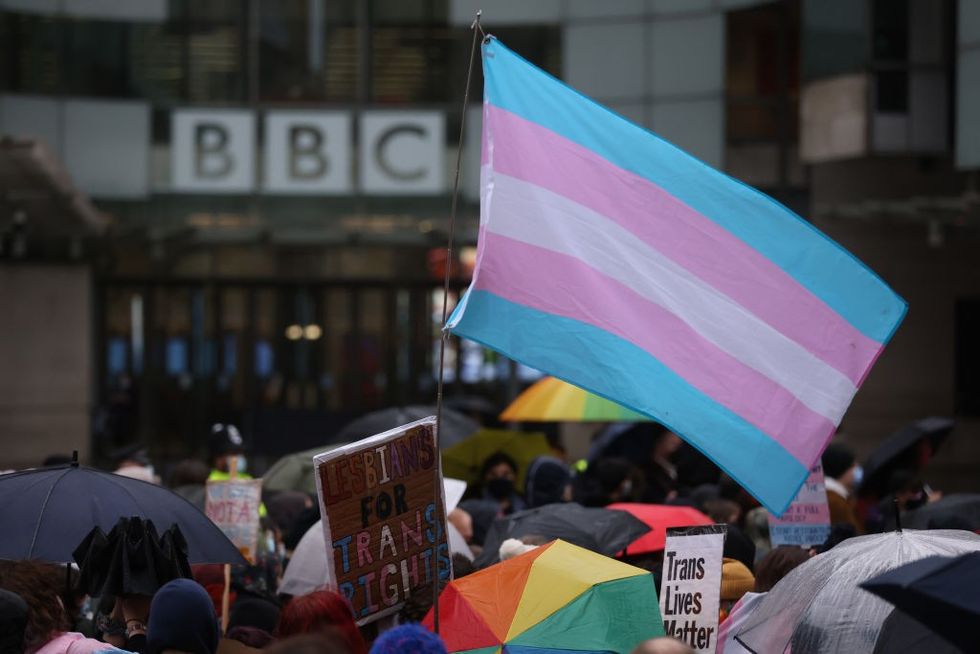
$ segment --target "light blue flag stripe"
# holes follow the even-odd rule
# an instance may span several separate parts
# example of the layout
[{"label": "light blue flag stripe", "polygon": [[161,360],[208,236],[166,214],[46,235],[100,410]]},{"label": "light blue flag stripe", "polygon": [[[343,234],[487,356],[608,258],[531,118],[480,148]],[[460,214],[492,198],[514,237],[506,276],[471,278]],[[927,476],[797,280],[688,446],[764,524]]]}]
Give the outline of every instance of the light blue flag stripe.
[{"label": "light blue flag stripe", "polygon": [[450,318],[453,333],[488,346],[504,354],[634,410],[656,418],[702,452],[740,483],[771,511],[781,514],[790,503],[809,473],[808,469],[774,440],[731,411],[706,396],[642,349],[612,334],[587,324],[513,303],[487,291],[472,289]]},{"label": "light blue flag stripe", "polygon": [[591,150],[615,164],[653,182],[734,235],[780,267],[869,338],[886,344],[900,323],[908,306],[874,272],[803,219],[766,195],[710,167],[648,131],[625,120],[532,65],[494,39],[484,46],[485,100],[547,128]]}]

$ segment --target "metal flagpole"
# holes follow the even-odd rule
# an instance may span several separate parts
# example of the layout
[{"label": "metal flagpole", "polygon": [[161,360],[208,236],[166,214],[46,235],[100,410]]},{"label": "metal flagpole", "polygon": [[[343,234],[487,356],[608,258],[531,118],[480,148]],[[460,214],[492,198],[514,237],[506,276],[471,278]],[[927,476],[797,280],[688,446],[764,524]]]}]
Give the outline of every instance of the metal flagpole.
[{"label": "metal flagpole", "polygon": [[[462,109],[460,129],[454,176],[448,234],[446,267],[443,290],[443,298],[437,391],[435,444],[436,452],[440,453],[440,436],[443,400],[445,351],[448,334],[445,328],[448,311],[448,297],[452,266],[455,224],[459,191],[459,184],[465,125],[472,74],[478,40],[478,34],[483,32],[480,23],[482,10],[478,10],[471,26],[473,34]],[[432,595],[433,603],[434,632],[438,634],[440,630],[438,556],[435,551],[432,557],[434,574]],[[442,519],[446,519],[441,477],[441,454],[434,469],[436,478],[435,500],[440,509],[436,512]]]}]

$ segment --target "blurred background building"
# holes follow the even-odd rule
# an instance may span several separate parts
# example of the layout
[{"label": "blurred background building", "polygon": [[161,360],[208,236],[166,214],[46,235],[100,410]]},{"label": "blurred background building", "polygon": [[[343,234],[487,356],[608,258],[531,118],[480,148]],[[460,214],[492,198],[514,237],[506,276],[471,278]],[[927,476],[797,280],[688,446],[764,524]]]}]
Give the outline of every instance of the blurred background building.
[{"label": "blurred background building", "polygon": [[[48,451],[78,449],[95,458],[138,438],[150,443],[156,455],[173,458],[202,448],[210,422],[238,422],[258,452],[273,455],[313,444],[354,415],[386,405],[433,401],[449,198],[473,14],[482,5],[485,28],[531,61],[701,158],[786,203],[863,259],[911,303],[910,314],[855,401],[842,426],[860,453],[906,421],[931,414],[956,415],[962,423],[943,451],[937,486],[958,487],[974,476],[980,452],[980,266],[977,262],[980,203],[980,0],[346,0],[0,0],[0,435],[0,468],[35,464]],[[448,394],[485,395],[501,404],[537,375],[471,343],[453,343],[447,363]],[[476,102],[468,112],[455,292],[464,287],[474,259],[477,228],[479,110]]]}]

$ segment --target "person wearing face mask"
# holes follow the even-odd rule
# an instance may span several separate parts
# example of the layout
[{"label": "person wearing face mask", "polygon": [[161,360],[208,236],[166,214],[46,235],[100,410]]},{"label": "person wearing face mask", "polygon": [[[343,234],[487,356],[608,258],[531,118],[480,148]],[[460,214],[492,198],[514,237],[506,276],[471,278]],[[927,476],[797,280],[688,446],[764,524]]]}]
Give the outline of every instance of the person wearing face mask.
[{"label": "person wearing face mask", "polygon": [[864,526],[857,517],[852,496],[860,484],[863,470],[856,463],[855,457],[851,449],[840,443],[831,443],[824,452],[821,459],[825,477],[825,481],[831,524],[842,523],[852,525],[859,535],[865,533]]},{"label": "person wearing face mask", "polygon": [[[239,479],[252,479],[247,470],[247,460],[245,454],[244,441],[236,425],[230,424],[217,423],[212,426],[209,441],[209,449],[212,468],[207,481],[226,481],[231,479],[231,465],[235,466],[237,472],[235,476]],[[268,514],[264,503],[260,503],[259,509],[260,517],[264,517]]]},{"label": "person wearing face mask", "polygon": [[251,479],[247,472],[247,460],[245,454],[243,438],[235,425],[218,423],[212,426],[209,441],[210,459],[212,468],[208,481],[225,481],[231,478],[231,471],[230,466],[234,463],[237,469],[237,477],[243,479]]},{"label": "person wearing face mask", "polygon": [[461,502],[458,506],[470,516],[472,528],[472,546],[480,548],[490,527],[496,519],[527,508],[526,502],[515,490],[518,468],[517,464],[509,455],[498,451],[491,455],[484,461],[479,479],[479,484],[475,487],[473,496]]},{"label": "person wearing face mask", "polygon": [[496,452],[485,460],[482,469],[481,478],[483,499],[496,502],[498,509],[498,517],[526,509],[526,505],[523,499],[515,490],[518,466],[512,458],[503,452]]}]

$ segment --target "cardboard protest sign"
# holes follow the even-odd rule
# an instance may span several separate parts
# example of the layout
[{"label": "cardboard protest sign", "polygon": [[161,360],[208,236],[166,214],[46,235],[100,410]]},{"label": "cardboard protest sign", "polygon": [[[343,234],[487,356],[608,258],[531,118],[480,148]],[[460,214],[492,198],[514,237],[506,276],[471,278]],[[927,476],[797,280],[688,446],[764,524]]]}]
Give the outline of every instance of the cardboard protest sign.
[{"label": "cardboard protest sign", "polygon": [[781,545],[811,546],[823,544],[830,535],[830,515],[825,486],[822,464],[818,461],[792,503],[781,516],[769,515],[770,539],[773,547]]},{"label": "cardboard protest sign", "polygon": [[440,462],[435,440],[435,418],[430,417],[314,457],[329,570],[329,585],[347,598],[353,607],[359,624],[365,624],[399,609],[412,589],[432,582],[437,573],[440,579],[451,578],[451,561],[447,542],[443,490],[436,473]]},{"label": "cardboard protest sign", "polygon": [[206,514],[238,548],[248,560],[254,562],[259,539],[261,491],[261,480],[248,479],[221,481],[208,481],[206,485],[206,501],[205,510]]},{"label": "cardboard protest sign", "polygon": [[708,525],[692,527],[669,528],[667,532],[660,597],[660,605],[666,635],[685,642],[697,652],[708,654],[715,652],[717,641],[723,548],[727,529],[725,525]]}]

